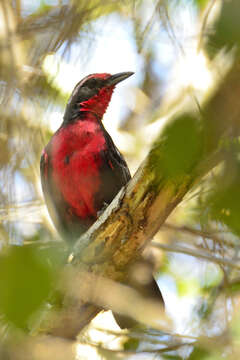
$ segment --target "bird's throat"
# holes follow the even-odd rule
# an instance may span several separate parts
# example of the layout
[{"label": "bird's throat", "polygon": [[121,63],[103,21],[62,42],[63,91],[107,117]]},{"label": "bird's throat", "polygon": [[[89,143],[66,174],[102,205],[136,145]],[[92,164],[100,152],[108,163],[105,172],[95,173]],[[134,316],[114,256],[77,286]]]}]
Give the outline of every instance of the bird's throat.
[{"label": "bird's throat", "polygon": [[99,93],[86,101],[84,101],[79,104],[80,110],[80,112],[84,112],[86,111],[94,114],[97,118],[102,119],[103,116],[106,111],[112,96],[114,88],[114,86],[110,87],[108,87],[100,89]]}]

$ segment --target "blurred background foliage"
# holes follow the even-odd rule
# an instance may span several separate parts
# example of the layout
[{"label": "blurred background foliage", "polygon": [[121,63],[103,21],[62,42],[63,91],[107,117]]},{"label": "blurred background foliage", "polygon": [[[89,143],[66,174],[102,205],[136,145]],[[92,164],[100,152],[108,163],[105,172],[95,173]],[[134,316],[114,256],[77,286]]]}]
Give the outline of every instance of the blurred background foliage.
[{"label": "blurred background foliage", "polygon": [[[66,101],[76,83],[90,72],[106,72],[135,71],[135,77],[130,79],[116,90],[111,104],[103,122],[119,148],[125,156],[133,174],[146,155],[158,132],[173,114],[179,114],[178,122],[165,128],[165,136],[169,139],[163,147],[166,174],[173,178],[191,170],[191,166],[203,153],[201,140],[202,129],[195,114],[204,115],[204,107],[211,95],[223,86],[225,74],[239,62],[240,34],[240,0],[103,0],[0,0],[0,118],[0,269],[1,359],[5,359],[4,344],[9,344],[12,359],[24,358],[14,348],[17,338],[26,343],[49,298],[54,285],[58,280],[58,271],[64,262],[64,248],[48,217],[42,196],[39,177],[39,160],[43,147],[60,124]],[[240,215],[240,190],[239,137],[233,125],[230,131],[218,145],[225,150],[225,160],[211,170],[184,199],[155,238],[160,247],[152,249],[156,264],[156,277],[166,303],[166,310],[172,322],[174,337],[151,330],[122,334],[109,315],[98,318],[77,349],[78,359],[110,358],[213,359],[238,359],[240,351],[239,343],[240,329],[239,313],[240,267],[239,257]],[[236,114],[240,94],[233,94],[227,89],[232,102],[232,112],[225,120],[225,128]],[[212,143],[211,118],[205,124],[205,141]],[[38,352],[36,358],[48,359],[46,351]],[[63,351],[64,359],[74,358]],[[190,108],[192,115],[184,115]]]}]

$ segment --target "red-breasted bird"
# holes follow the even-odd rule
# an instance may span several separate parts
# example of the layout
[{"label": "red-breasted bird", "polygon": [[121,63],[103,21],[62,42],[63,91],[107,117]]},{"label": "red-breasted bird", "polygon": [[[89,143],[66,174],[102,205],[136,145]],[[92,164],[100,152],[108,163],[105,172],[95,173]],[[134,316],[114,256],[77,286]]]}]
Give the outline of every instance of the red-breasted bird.
[{"label": "red-breasted bird", "polygon": [[[106,205],[110,203],[123,186],[127,184],[131,177],[127,164],[102,124],[102,118],[107,108],[116,85],[133,74],[132,72],[124,72],[113,75],[106,73],[88,75],[76,85],[66,107],[62,125],[53,136],[43,151],[40,164],[42,187],[49,213],[58,231],[68,242],[72,243],[96,221],[99,213]],[[162,296],[154,280],[152,281],[150,295],[156,295],[162,302]]]}]

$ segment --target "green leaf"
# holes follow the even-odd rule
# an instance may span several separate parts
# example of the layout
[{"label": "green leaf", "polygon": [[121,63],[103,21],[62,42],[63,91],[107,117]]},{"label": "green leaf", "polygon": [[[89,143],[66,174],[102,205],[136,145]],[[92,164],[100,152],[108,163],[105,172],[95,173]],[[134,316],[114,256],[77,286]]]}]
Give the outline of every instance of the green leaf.
[{"label": "green leaf", "polygon": [[195,347],[189,358],[189,360],[203,360],[208,358],[210,354],[207,350],[199,347]]},{"label": "green leaf", "polygon": [[232,161],[228,161],[222,174],[218,178],[218,185],[213,191],[211,195],[207,198],[206,202],[209,203],[209,214],[212,219],[220,222],[228,226],[232,232],[239,236],[240,234],[240,224],[239,220],[240,208],[240,163],[236,162],[232,159]]},{"label": "green leaf", "polygon": [[220,15],[215,25],[215,28],[212,36],[209,37],[208,41],[207,46],[210,56],[215,54],[216,52],[224,47],[228,49],[234,47],[235,45],[240,46],[240,25],[239,20],[240,8],[240,4],[239,0],[227,0],[229,1],[224,1],[222,7]]},{"label": "green leaf", "polygon": [[182,360],[183,359],[182,356],[174,355],[163,354],[162,357],[163,359],[172,360]]},{"label": "green leaf", "polygon": [[194,115],[186,113],[178,117],[168,124],[161,136],[161,144],[155,143],[155,155],[153,158],[154,166],[159,167],[159,171],[165,173],[170,178],[174,179],[177,177],[191,172],[194,166],[199,160],[202,150],[202,138],[200,124],[198,119],[194,117]]},{"label": "green leaf", "polygon": [[239,293],[240,291],[240,282],[235,282],[231,284],[230,285],[228,289],[231,293]]},{"label": "green leaf", "polygon": [[221,222],[227,225],[235,234],[240,235],[240,224],[239,220],[240,208],[240,190],[239,185],[233,185],[226,188],[215,192],[211,208],[212,218]]},{"label": "green leaf", "polygon": [[49,265],[47,260],[42,257],[39,251],[30,246],[12,246],[6,253],[0,257],[0,310],[5,315],[6,319],[18,327],[26,330],[30,316],[40,307],[47,298],[50,292],[53,279],[53,271]]},{"label": "green leaf", "polygon": [[207,5],[209,2],[209,0],[194,0],[194,2],[200,10],[204,9]]},{"label": "green leaf", "polygon": [[140,343],[141,342],[137,339],[133,338],[129,339],[124,343],[124,350],[133,351],[137,350]]}]

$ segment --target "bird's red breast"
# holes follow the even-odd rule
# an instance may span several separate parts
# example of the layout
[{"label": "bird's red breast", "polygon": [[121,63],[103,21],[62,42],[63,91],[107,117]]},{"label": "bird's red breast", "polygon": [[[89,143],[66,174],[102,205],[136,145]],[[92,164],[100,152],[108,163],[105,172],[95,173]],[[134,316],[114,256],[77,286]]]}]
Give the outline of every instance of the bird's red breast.
[{"label": "bird's red breast", "polygon": [[52,172],[53,180],[61,193],[65,201],[69,204],[69,208],[72,213],[81,218],[85,218],[90,216],[97,217],[97,210],[94,204],[94,196],[99,190],[100,182],[99,169],[103,163],[100,155],[101,151],[106,150],[106,142],[100,127],[97,121],[89,118],[93,117],[89,115],[87,119],[72,124],[62,128],[58,132],[53,138],[52,143]]}]

